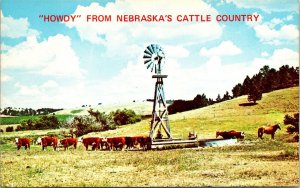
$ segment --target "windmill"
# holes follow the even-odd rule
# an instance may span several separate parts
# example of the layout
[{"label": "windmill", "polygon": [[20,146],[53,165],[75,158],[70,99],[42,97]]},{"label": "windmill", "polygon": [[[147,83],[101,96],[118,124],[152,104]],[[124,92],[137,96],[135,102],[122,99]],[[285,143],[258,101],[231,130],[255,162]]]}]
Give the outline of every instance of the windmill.
[{"label": "windmill", "polygon": [[165,97],[164,88],[163,78],[167,78],[167,75],[161,75],[162,68],[162,64],[165,59],[165,55],[163,49],[159,45],[155,44],[150,45],[145,48],[144,53],[143,60],[144,58],[144,63],[148,69],[152,72],[154,71],[154,75],[152,75],[152,78],[156,79],[154,95],[154,99],[147,100],[153,102],[152,116],[150,128],[150,134],[149,136],[151,140],[151,145],[154,142],[164,140],[172,140],[172,136],[168,116],[167,106]]}]

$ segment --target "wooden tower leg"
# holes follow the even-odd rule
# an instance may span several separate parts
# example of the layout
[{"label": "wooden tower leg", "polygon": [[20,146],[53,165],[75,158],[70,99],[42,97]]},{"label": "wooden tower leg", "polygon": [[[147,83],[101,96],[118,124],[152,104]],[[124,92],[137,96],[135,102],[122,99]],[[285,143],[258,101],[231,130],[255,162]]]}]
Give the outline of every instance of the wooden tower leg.
[{"label": "wooden tower leg", "polygon": [[164,91],[163,78],[164,78],[168,77],[165,75],[155,75],[152,77],[157,79],[155,86],[152,115],[150,130],[150,135],[151,143],[152,143],[161,139],[168,139],[172,140],[172,136],[168,116],[167,106]]}]

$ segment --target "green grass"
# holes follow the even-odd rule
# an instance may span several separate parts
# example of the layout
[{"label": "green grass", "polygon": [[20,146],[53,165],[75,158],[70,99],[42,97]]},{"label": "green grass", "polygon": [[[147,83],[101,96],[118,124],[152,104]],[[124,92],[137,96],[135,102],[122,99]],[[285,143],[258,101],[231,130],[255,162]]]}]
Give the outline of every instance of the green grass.
[{"label": "green grass", "polygon": [[21,121],[25,120],[34,119],[38,119],[38,116],[15,116],[11,117],[1,117],[0,120],[0,125],[5,125],[16,124],[20,124]]},{"label": "green grass", "polygon": [[[67,151],[52,151],[52,148],[47,148],[47,151],[41,151],[40,146],[33,145],[30,151],[21,150],[17,151],[12,139],[16,136],[44,135],[53,130],[37,131],[25,131],[2,134],[0,147],[1,157],[1,186],[59,186],[109,186],[113,187],[120,186],[215,186],[298,186],[299,182],[299,160],[298,143],[289,142],[290,136],[285,132],[286,128],[283,124],[284,115],[298,112],[299,102],[299,88],[296,87],[263,94],[263,99],[254,106],[238,106],[248,101],[245,96],[204,108],[176,114],[170,116],[171,129],[174,137],[186,138],[189,131],[195,130],[201,138],[215,138],[215,130],[236,130],[245,131],[246,137],[244,141],[239,141],[238,145],[220,147],[188,149],[141,151],[130,151],[126,152],[118,151],[86,151],[80,144],[77,150],[71,149]],[[117,129],[99,133],[89,133],[94,136],[149,135],[149,119],[132,125],[121,126]],[[282,130],[276,132],[275,140],[271,140],[269,135],[265,135],[263,140],[257,139],[257,127],[264,125],[278,123],[282,123]]]},{"label": "green grass", "polygon": [[83,109],[79,109],[75,110],[71,110],[70,112],[71,114],[75,114],[79,113],[83,111]]},{"label": "green grass", "polygon": [[[39,119],[40,116],[15,116],[11,117],[1,117],[0,120],[0,125],[4,125],[19,124],[24,120],[28,120],[30,119],[34,120]],[[68,118],[72,117],[72,115],[60,114],[62,115],[55,115],[58,119],[61,122],[65,122]]]}]

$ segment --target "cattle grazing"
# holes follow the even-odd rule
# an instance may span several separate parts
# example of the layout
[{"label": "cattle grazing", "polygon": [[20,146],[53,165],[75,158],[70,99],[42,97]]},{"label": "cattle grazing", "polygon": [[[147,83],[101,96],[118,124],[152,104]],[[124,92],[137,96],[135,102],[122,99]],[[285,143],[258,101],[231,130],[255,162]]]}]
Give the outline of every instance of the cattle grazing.
[{"label": "cattle grazing", "polygon": [[280,129],[281,131],[280,124],[276,124],[272,126],[263,126],[259,128],[258,129],[258,138],[264,139],[262,137],[264,133],[267,134],[271,134],[271,138],[274,139],[275,131],[276,133],[277,129]]},{"label": "cattle grazing", "polygon": [[64,146],[64,150],[68,149],[68,147],[73,145],[74,147],[74,149],[76,149],[78,140],[77,138],[66,138],[62,140],[60,140],[60,143]]},{"label": "cattle grazing", "polygon": [[107,143],[109,151],[110,150],[115,150],[113,149],[117,150],[119,147],[121,151],[122,150],[123,150],[126,144],[126,140],[125,137],[114,137],[112,138],[107,138]]},{"label": "cattle grazing", "polygon": [[92,150],[95,150],[100,149],[100,145],[102,145],[102,139],[98,137],[90,137],[86,138],[81,138],[81,142],[82,142],[86,149],[87,150],[88,150],[88,146],[92,146]]},{"label": "cattle grazing", "polygon": [[43,151],[46,147],[47,149],[47,146],[53,146],[53,149],[56,150],[58,144],[58,140],[57,137],[50,137],[47,136],[43,137],[42,138],[40,137],[37,139],[36,144],[41,144],[42,148]]},{"label": "cattle grazing", "polygon": [[28,138],[15,138],[15,142],[17,146],[18,151],[23,145],[26,151],[27,148],[30,149],[30,139]]},{"label": "cattle grazing", "polygon": [[217,131],[216,134],[216,139],[219,136],[223,137],[225,139],[231,139],[235,138],[240,139],[244,139],[245,135],[245,133],[244,132],[234,131],[236,130],[233,130],[229,131]]}]

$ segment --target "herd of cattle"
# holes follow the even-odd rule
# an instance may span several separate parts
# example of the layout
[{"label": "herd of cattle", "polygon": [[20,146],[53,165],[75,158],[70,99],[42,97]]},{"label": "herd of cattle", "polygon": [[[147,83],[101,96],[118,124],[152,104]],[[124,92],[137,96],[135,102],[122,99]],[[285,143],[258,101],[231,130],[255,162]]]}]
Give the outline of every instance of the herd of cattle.
[{"label": "herd of cattle", "polygon": [[[81,139],[75,138],[65,138],[59,141],[57,137],[44,136],[46,137],[39,137],[36,142],[37,145],[41,145],[43,151],[44,150],[49,146],[52,146],[55,151],[59,146],[60,146],[64,148],[64,150],[67,150],[70,146],[72,147],[73,145],[74,149],[76,149],[79,141],[80,142],[81,142],[88,151],[89,146],[91,146],[93,151],[94,150],[104,150],[102,149],[111,150],[119,150],[137,148],[141,148],[145,151],[150,140],[149,137],[145,136],[133,136],[105,138],[95,137],[79,138]],[[25,149],[30,149],[31,138],[15,138],[15,142],[18,150],[24,145]]]},{"label": "herd of cattle", "polygon": [[[65,138],[59,141],[57,137],[44,136],[46,137],[39,137],[36,142],[37,145],[41,145],[43,151],[49,146],[52,146],[55,151],[59,146],[64,148],[66,151],[71,145],[76,149],[79,141],[81,142],[87,151],[90,145],[93,150],[118,150],[118,149],[122,150],[126,149],[127,150],[135,148],[146,150],[148,145],[150,142],[150,138],[147,136],[131,136],[115,137],[107,138],[95,137],[79,138],[81,139],[75,138]],[[220,132],[216,132],[216,138],[220,136],[225,139],[236,138],[240,139],[244,139],[245,135],[244,132],[240,132],[232,130],[227,132],[226,131]],[[15,138],[15,142],[18,150],[24,145],[25,149],[30,148],[31,138]],[[189,139],[196,139],[197,137],[194,133],[191,137],[189,134]]]}]

